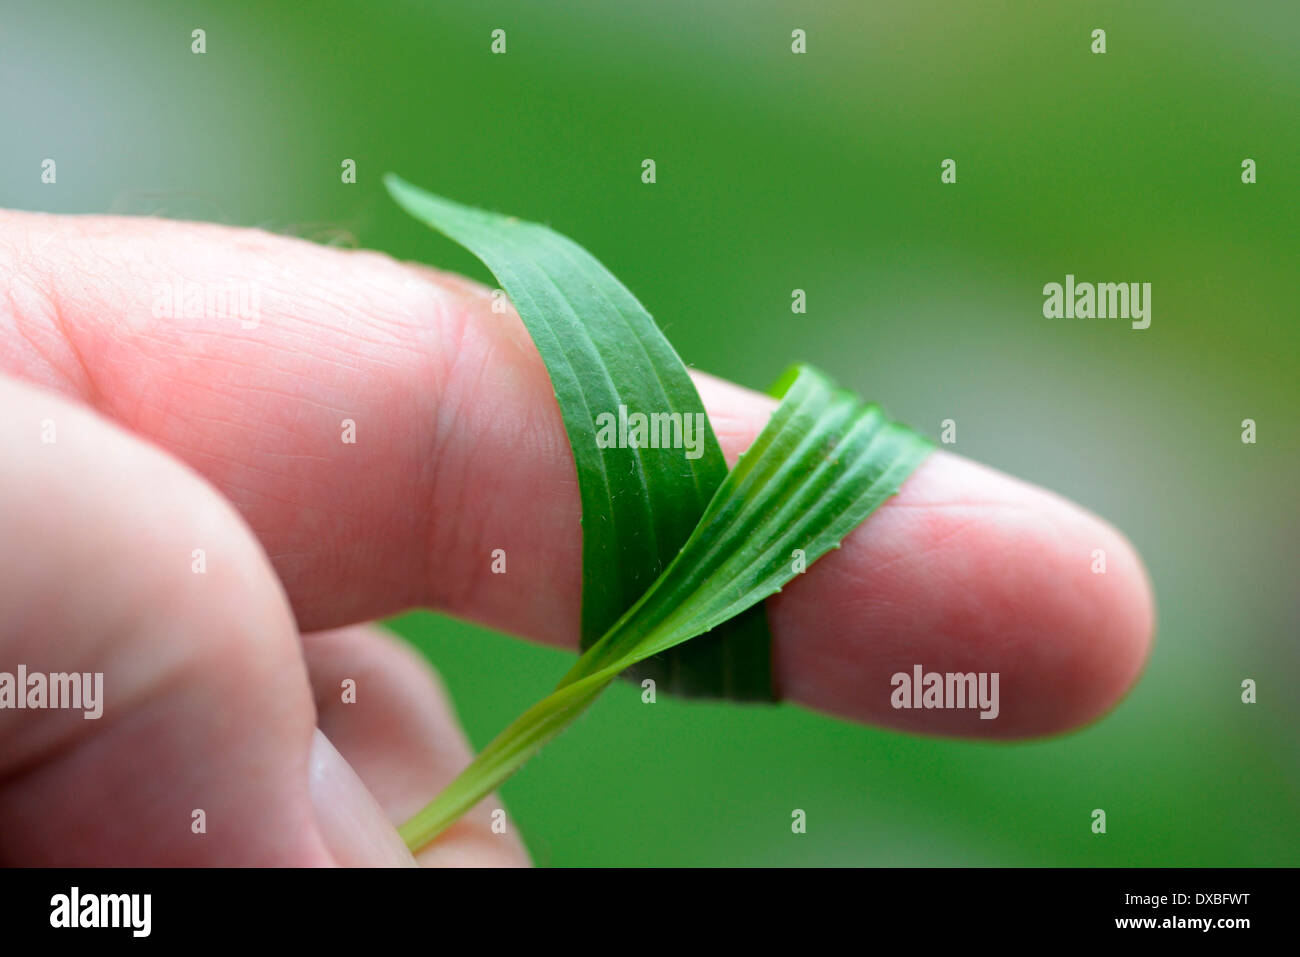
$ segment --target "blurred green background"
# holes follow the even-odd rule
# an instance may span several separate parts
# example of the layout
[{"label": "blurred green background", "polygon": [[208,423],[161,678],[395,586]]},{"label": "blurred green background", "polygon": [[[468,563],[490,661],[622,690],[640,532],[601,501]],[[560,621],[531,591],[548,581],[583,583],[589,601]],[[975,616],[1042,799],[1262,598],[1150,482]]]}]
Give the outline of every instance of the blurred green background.
[{"label": "blurred green background", "polygon": [[[823,2],[470,2],[46,3],[0,11],[0,205],[60,212],[121,212],[219,220],[378,249],[488,278],[475,260],[398,212],[379,183],[387,169],[453,198],[550,223],[591,250],[645,302],[687,362],[762,389],[794,358],[811,360],[934,437],[944,417],[959,421],[958,451],[1066,494],[1111,520],[1139,546],[1156,585],[1160,633],[1144,679],[1113,715],[1074,736],[1013,746],[930,740],[846,724],[789,706],[760,710],[664,701],[649,709],[622,683],[503,789],[538,864],[1232,865],[1300,863],[1297,437],[1300,68],[1297,3]],[[480,746],[557,680],[570,656],[421,612],[396,622],[441,668],[474,743]],[[1138,333],[1118,321],[1046,321],[1041,287],[1070,271],[1081,279],[1153,282],[1153,325]],[[38,181],[43,158],[58,159],[57,188]],[[1108,809],[1108,835],[1089,832],[1091,808]],[[1242,678],[1259,681],[1259,704],[1240,704]],[[808,811],[808,834],[791,835],[790,808]],[[940,185],[940,161],[957,159],[958,184]],[[790,314],[794,287],[808,290],[808,315]],[[1240,421],[1258,421],[1258,445],[1241,444]],[[507,55],[488,52],[493,28],[507,30]],[[357,185],[339,182],[344,157],[358,161]],[[807,30],[807,55],[791,54],[791,29]],[[1090,53],[1091,29],[1107,30],[1107,54]],[[207,30],[207,54],[190,53],[192,29]],[[1257,160],[1258,184],[1241,184],[1244,157]],[[659,182],[643,185],[640,162],[655,158]]]}]

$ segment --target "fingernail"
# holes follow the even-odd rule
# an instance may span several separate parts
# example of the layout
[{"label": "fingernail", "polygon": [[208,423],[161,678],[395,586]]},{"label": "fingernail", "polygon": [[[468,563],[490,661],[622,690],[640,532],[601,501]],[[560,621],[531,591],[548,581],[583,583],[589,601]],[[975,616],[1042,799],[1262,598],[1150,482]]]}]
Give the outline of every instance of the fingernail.
[{"label": "fingernail", "polygon": [[353,867],[417,866],[415,860],[375,799],[366,788],[355,771],[320,730],[316,729],[309,762],[309,789],[318,824],[327,846],[340,865]]}]

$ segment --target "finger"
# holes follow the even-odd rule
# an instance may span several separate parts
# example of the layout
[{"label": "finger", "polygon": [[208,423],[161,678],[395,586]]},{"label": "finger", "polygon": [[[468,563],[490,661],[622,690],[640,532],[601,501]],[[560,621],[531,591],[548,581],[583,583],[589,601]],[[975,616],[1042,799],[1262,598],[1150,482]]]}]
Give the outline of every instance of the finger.
[{"label": "finger", "polygon": [[[0,710],[0,860],[11,863],[90,865],[247,865],[382,864],[412,862],[409,854],[351,769],[313,728],[314,709],[291,615],[266,557],[234,510],[194,473],[79,406],[0,375],[0,446],[9,451],[0,467],[0,671],[49,677],[44,700],[18,690],[38,708]],[[86,676],[88,696],[65,709],[49,695],[57,675]]]},{"label": "finger", "polygon": [[[410,818],[440,791],[469,763],[472,755],[443,686],[425,660],[400,639],[378,627],[367,625],[311,634],[304,638],[306,659],[315,693],[320,728],[352,767],[394,826]],[[459,820],[418,856],[424,866],[520,866],[529,863],[522,845],[497,796],[490,796]]]},{"label": "finger", "polygon": [[[774,669],[781,694],[834,714],[920,732],[1013,738],[1060,732],[1095,719],[1114,704],[1134,682],[1144,664],[1155,622],[1147,574],[1131,544],[1113,527],[1063,498],[947,452],[935,451],[885,505],[832,552],[767,603],[774,640]],[[733,461],[760,430],[774,401],[710,377],[696,379],[728,459]],[[923,674],[987,675],[986,688],[997,674],[998,701],[982,708],[917,708],[916,667]],[[909,677],[914,707],[898,708],[896,674]],[[1098,574],[1097,551],[1105,556],[1104,574]]]},{"label": "finger", "polygon": [[[309,865],[331,863],[308,794],[308,757],[315,712],[289,608],[261,549],[233,509],[193,472],[78,405],[0,375],[0,673],[27,675],[23,709],[10,697],[0,715],[0,859],[7,863],[54,865]],[[87,676],[74,696],[69,688],[54,701],[52,675]]]},{"label": "finger", "polygon": [[318,729],[314,734],[309,769],[309,787],[317,821],[335,862],[346,867],[415,866],[416,862],[381,807],[354,769],[322,731]]},{"label": "finger", "polygon": [[[368,254],[349,254],[256,233],[187,224],[9,215],[11,291],[1,358],[7,368],[62,385],[188,460],[236,502],[270,553],[304,629],[336,626],[414,604],[429,604],[515,633],[571,645],[576,639],[580,591],[580,536],[576,475],[546,373],[517,316],[493,314],[488,295],[463,282]],[[777,680],[789,698],[848,717],[941,732],[1011,736],[1061,731],[1100,714],[1132,683],[1145,657],[1153,624],[1149,586],[1129,543],[1098,519],[1054,496],[951,456],[936,453],[839,552],[814,566],[772,604]],[[983,671],[1006,670],[999,718],[985,721],[973,712],[892,708],[890,676],[919,664],[928,672],[953,672],[973,662]],[[199,290],[230,289],[232,281],[261,291],[257,328],[243,329],[238,319],[158,320],[150,315],[157,286],[180,277]],[[705,382],[705,404],[725,446],[734,455],[759,429],[771,404],[747,391]],[[490,575],[490,553],[499,547],[509,554],[509,575]],[[1091,576],[1088,561],[1098,547],[1108,554],[1108,574]],[[341,419],[357,423],[356,445],[339,442]]]}]

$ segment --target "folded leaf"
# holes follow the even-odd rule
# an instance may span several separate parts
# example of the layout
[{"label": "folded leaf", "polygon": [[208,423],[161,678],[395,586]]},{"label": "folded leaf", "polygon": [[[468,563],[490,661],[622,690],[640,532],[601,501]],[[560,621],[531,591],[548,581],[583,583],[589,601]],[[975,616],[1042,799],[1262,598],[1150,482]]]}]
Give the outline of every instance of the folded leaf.
[{"label": "folded leaf", "polygon": [[[687,369],[644,308],[616,278],[580,246],[544,226],[456,204],[422,190],[389,173],[384,181],[393,197],[407,212],[467,248],[487,265],[511,299],[547,367],[576,464],[582,509],[583,572],[581,648],[588,648],[645,592],[687,540],[728,469]],[[745,700],[772,700],[770,636],[761,606],[703,639],[641,664],[635,676],[655,678],[660,690]],[[622,411],[630,415],[659,416],[677,447],[630,447],[623,442]],[[597,426],[604,415],[618,422],[613,446]]]},{"label": "folded leaf", "polygon": [[931,443],[902,425],[888,421],[878,406],[864,404],[816,371],[804,366],[782,378],[783,399],[764,429],[718,489],[687,543],[649,589],[581,656],[553,693],[525,712],[496,738],[443,793],[399,830],[410,847],[420,848],[497,786],[589,706],[614,677],[628,667],[706,633],[773,594],[797,574],[833,548],[899,487],[928,453]]}]

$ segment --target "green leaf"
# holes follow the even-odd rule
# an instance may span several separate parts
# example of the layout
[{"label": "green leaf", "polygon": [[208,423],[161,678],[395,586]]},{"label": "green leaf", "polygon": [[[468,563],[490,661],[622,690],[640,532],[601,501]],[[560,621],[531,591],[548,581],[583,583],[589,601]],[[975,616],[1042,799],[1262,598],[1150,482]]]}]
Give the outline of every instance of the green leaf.
[{"label": "green leaf", "polygon": [[[928,442],[807,367],[792,369],[775,390],[782,401],[766,426],[730,475],[686,369],[640,304],[588,253],[548,228],[453,204],[389,176],[385,182],[401,206],[474,252],[488,265],[516,306],[548,368],[577,465],[583,507],[583,653],[555,690],[504,730],[445,791],[400,829],[409,846],[420,848],[504,780],[581,713],[620,672],[655,661],[664,687],[755,697],[770,697],[770,647],[761,602],[828,551],[895,491],[931,448]],[[682,448],[647,448],[599,441],[601,412],[618,417],[620,405],[630,412],[669,414],[699,424],[699,456],[684,456]]]},{"label": "green leaf", "polygon": [[[548,370],[576,464],[582,508],[583,571],[581,648],[588,648],[646,591],[685,543],[728,470],[696,389],[679,357],[636,298],[587,251],[547,227],[460,205],[433,195],[389,173],[384,183],[405,211],[467,248],[488,266],[514,304]],[[772,700],[770,636],[761,606],[702,639],[640,664],[635,677],[653,677],[661,690],[744,700]],[[682,428],[694,427],[699,449],[657,448],[599,447],[598,416],[620,417],[620,406],[630,414],[662,414],[679,418]]]},{"label": "green leaf", "polygon": [[899,487],[931,449],[930,442],[903,426],[889,421],[878,406],[864,404],[815,370],[802,366],[780,380],[784,398],[757,439],[720,486],[685,546],[647,591],[578,660],[553,693],[532,707],[497,737],[443,793],[399,830],[410,848],[420,848],[502,782],[584,710],[623,669],[708,632],[780,590],[796,573],[795,549],[801,549],[808,566],[834,547]]}]

